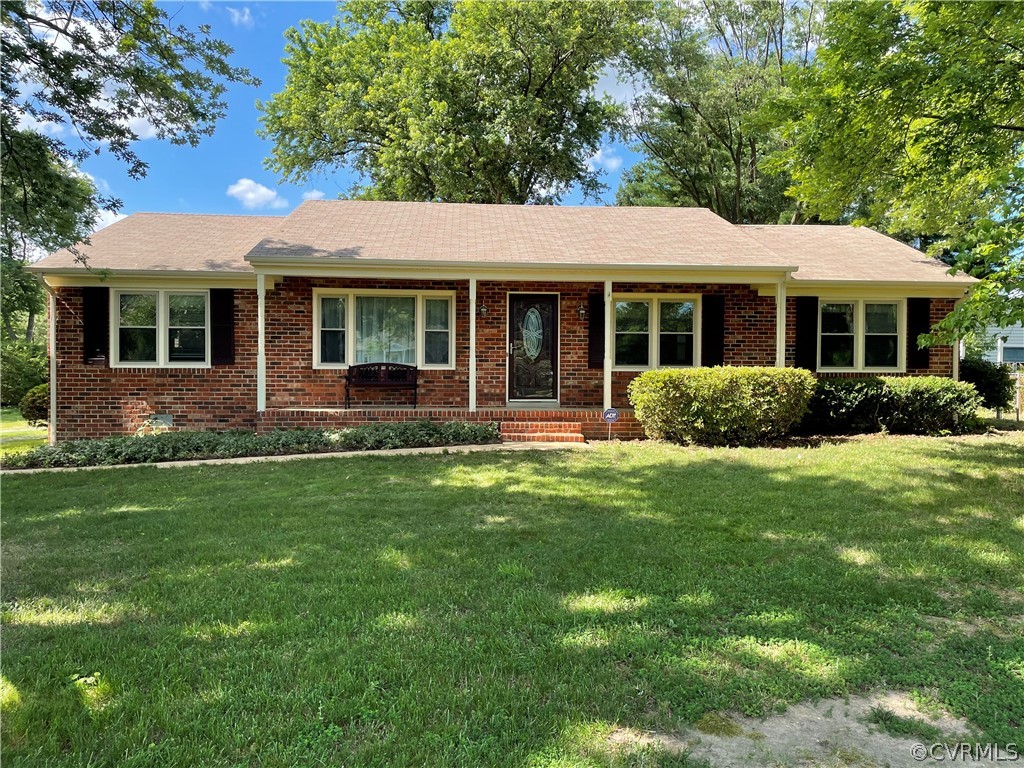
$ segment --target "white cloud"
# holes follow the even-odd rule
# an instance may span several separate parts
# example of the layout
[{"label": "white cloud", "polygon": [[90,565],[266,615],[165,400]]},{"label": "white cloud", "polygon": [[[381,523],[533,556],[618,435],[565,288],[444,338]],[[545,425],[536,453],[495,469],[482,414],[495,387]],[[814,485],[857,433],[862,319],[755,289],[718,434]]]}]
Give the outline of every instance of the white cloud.
[{"label": "white cloud", "polygon": [[287,207],[288,202],[275,191],[249,178],[242,178],[227,188],[226,194],[240,201],[246,209],[270,208],[277,209]]},{"label": "white cloud", "polygon": [[155,127],[146,117],[138,116],[130,118],[127,122],[127,126],[131,131],[135,133],[139,140],[145,140],[157,137],[157,131]]},{"label": "white cloud", "polygon": [[80,171],[81,175],[90,181],[96,189],[98,191],[102,194],[111,194],[111,189],[109,183],[102,178],[96,177],[89,173],[84,171]]},{"label": "white cloud", "polygon": [[316,189],[311,189],[313,190],[306,191],[302,193],[302,200],[320,200],[325,199],[326,193],[320,190]]},{"label": "white cloud", "polygon": [[624,73],[618,71],[614,66],[608,65],[601,72],[598,80],[594,87],[594,91],[599,97],[606,96],[619,103],[629,103],[646,92],[643,84]]},{"label": "white cloud", "polygon": [[248,29],[253,29],[255,21],[248,6],[238,9],[231,7],[226,8],[233,26]]},{"label": "white cloud", "polygon": [[28,130],[54,137],[59,137],[67,134],[67,126],[61,122],[40,121],[30,114],[19,110],[18,128],[22,130]]},{"label": "white cloud", "polygon": [[203,12],[207,12],[211,9],[212,5],[212,0],[199,0],[199,7]]},{"label": "white cloud", "polygon": [[100,210],[93,232],[97,231],[125,218],[126,218],[126,214],[117,213],[104,210]]},{"label": "white cloud", "polygon": [[623,159],[615,153],[615,149],[605,146],[600,148],[588,159],[587,163],[589,170],[594,170],[598,168],[603,168],[609,171],[613,172],[619,169],[622,165]]}]

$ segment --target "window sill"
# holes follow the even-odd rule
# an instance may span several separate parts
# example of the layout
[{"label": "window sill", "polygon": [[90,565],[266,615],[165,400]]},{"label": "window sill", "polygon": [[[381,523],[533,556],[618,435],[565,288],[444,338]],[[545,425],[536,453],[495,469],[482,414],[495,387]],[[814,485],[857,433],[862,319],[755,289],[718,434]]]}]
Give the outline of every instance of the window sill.
[{"label": "window sill", "polygon": [[211,369],[212,365],[208,363],[171,363],[167,364],[153,363],[134,362],[132,363],[111,363],[109,367],[115,369],[162,370],[200,370]]},{"label": "window sill", "polygon": [[906,367],[890,368],[841,368],[823,367],[819,366],[816,372],[823,373],[855,373],[878,374],[902,374],[906,373]]}]

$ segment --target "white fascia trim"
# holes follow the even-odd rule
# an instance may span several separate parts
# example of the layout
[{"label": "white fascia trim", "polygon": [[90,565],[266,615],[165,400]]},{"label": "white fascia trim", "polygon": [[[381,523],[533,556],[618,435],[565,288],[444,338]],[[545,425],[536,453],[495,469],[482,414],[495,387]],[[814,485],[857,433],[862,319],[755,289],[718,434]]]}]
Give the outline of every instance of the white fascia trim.
[{"label": "white fascia trim", "polygon": [[314,258],[282,260],[257,258],[250,260],[256,271],[296,277],[391,277],[395,279],[439,279],[467,280],[471,277],[481,280],[556,280],[566,282],[600,282],[611,278],[621,282],[680,282],[709,281],[728,283],[748,283],[787,278],[797,267],[785,266],[684,265],[656,264],[608,265],[587,263],[535,264],[514,265],[489,262],[464,262],[385,260],[362,260],[339,263]]},{"label": "white fascia trim", "polygon": [[101,271],[65,270],[56,271],[35,269],[35,272],[40,275],[46,284],[52,287],[85,287],[102,286],[116,288],[189,288],[198,286],[249,289],[256,288],[256,273],[249,273],[177,271],[105,270]]}]

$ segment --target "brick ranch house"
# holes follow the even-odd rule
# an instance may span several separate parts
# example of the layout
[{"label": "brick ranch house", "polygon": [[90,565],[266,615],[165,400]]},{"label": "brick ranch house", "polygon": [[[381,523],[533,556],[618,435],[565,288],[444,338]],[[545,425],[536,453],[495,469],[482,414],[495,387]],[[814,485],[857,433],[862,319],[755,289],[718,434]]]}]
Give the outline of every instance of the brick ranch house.
[{"label": "brick ranch house", "polygon": [[[623,411],[614,433],[624,437],[642,436],[627,401],[626,386],[638,372],[652,367],[732,365],[801,366],[825,375],[899,374],[957,376],[957,361],[950,346],[919,351],[915,338],[948,313],[972,283],[908,246],[868,229],[837,226],[737,226],[699,208],[536,207],[349,201],[309,201],[284,217],[136,213],[106,228],[81,247],[87,267],[66,250],[49,256],[33,267],[50,288],[51,441],[133,433],[149,418],[183,429],[266,429],[413,419],[499,421],[507,435],[606,436],[601,410],[613,406]],[[416,408],[410,390],[354,387],[350,409],[344,407],[347,367],[370,362],[402,363],[417,368]]]}]

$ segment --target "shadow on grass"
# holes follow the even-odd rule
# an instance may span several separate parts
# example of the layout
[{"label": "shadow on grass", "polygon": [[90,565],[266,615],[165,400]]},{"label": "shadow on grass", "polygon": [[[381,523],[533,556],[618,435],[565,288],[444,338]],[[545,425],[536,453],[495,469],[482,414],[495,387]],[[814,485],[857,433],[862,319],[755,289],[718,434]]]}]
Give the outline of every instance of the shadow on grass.
[{"label": "shadow on grass", "polygon": [[778,451],[682,450],[664,446],[602,446],[593,453],[381,458],[179,470],[134,469],[98,477],[67,475],[4,479],[4,678],[20,699],[3,717],[8,754],[114,758],[128,753],[141,763],[236,763],[257,755],[264,766],[350,761],[368,765],[600,763],[584,742],[601,738],[605,725],[670,728],[719,709],[765,714],[797,700],[877,685],[934,690],[943,703],[1000,741],[1024,740],[1020,576],[1024,569],[1022,448],[1013,442],[906,440]]}]

